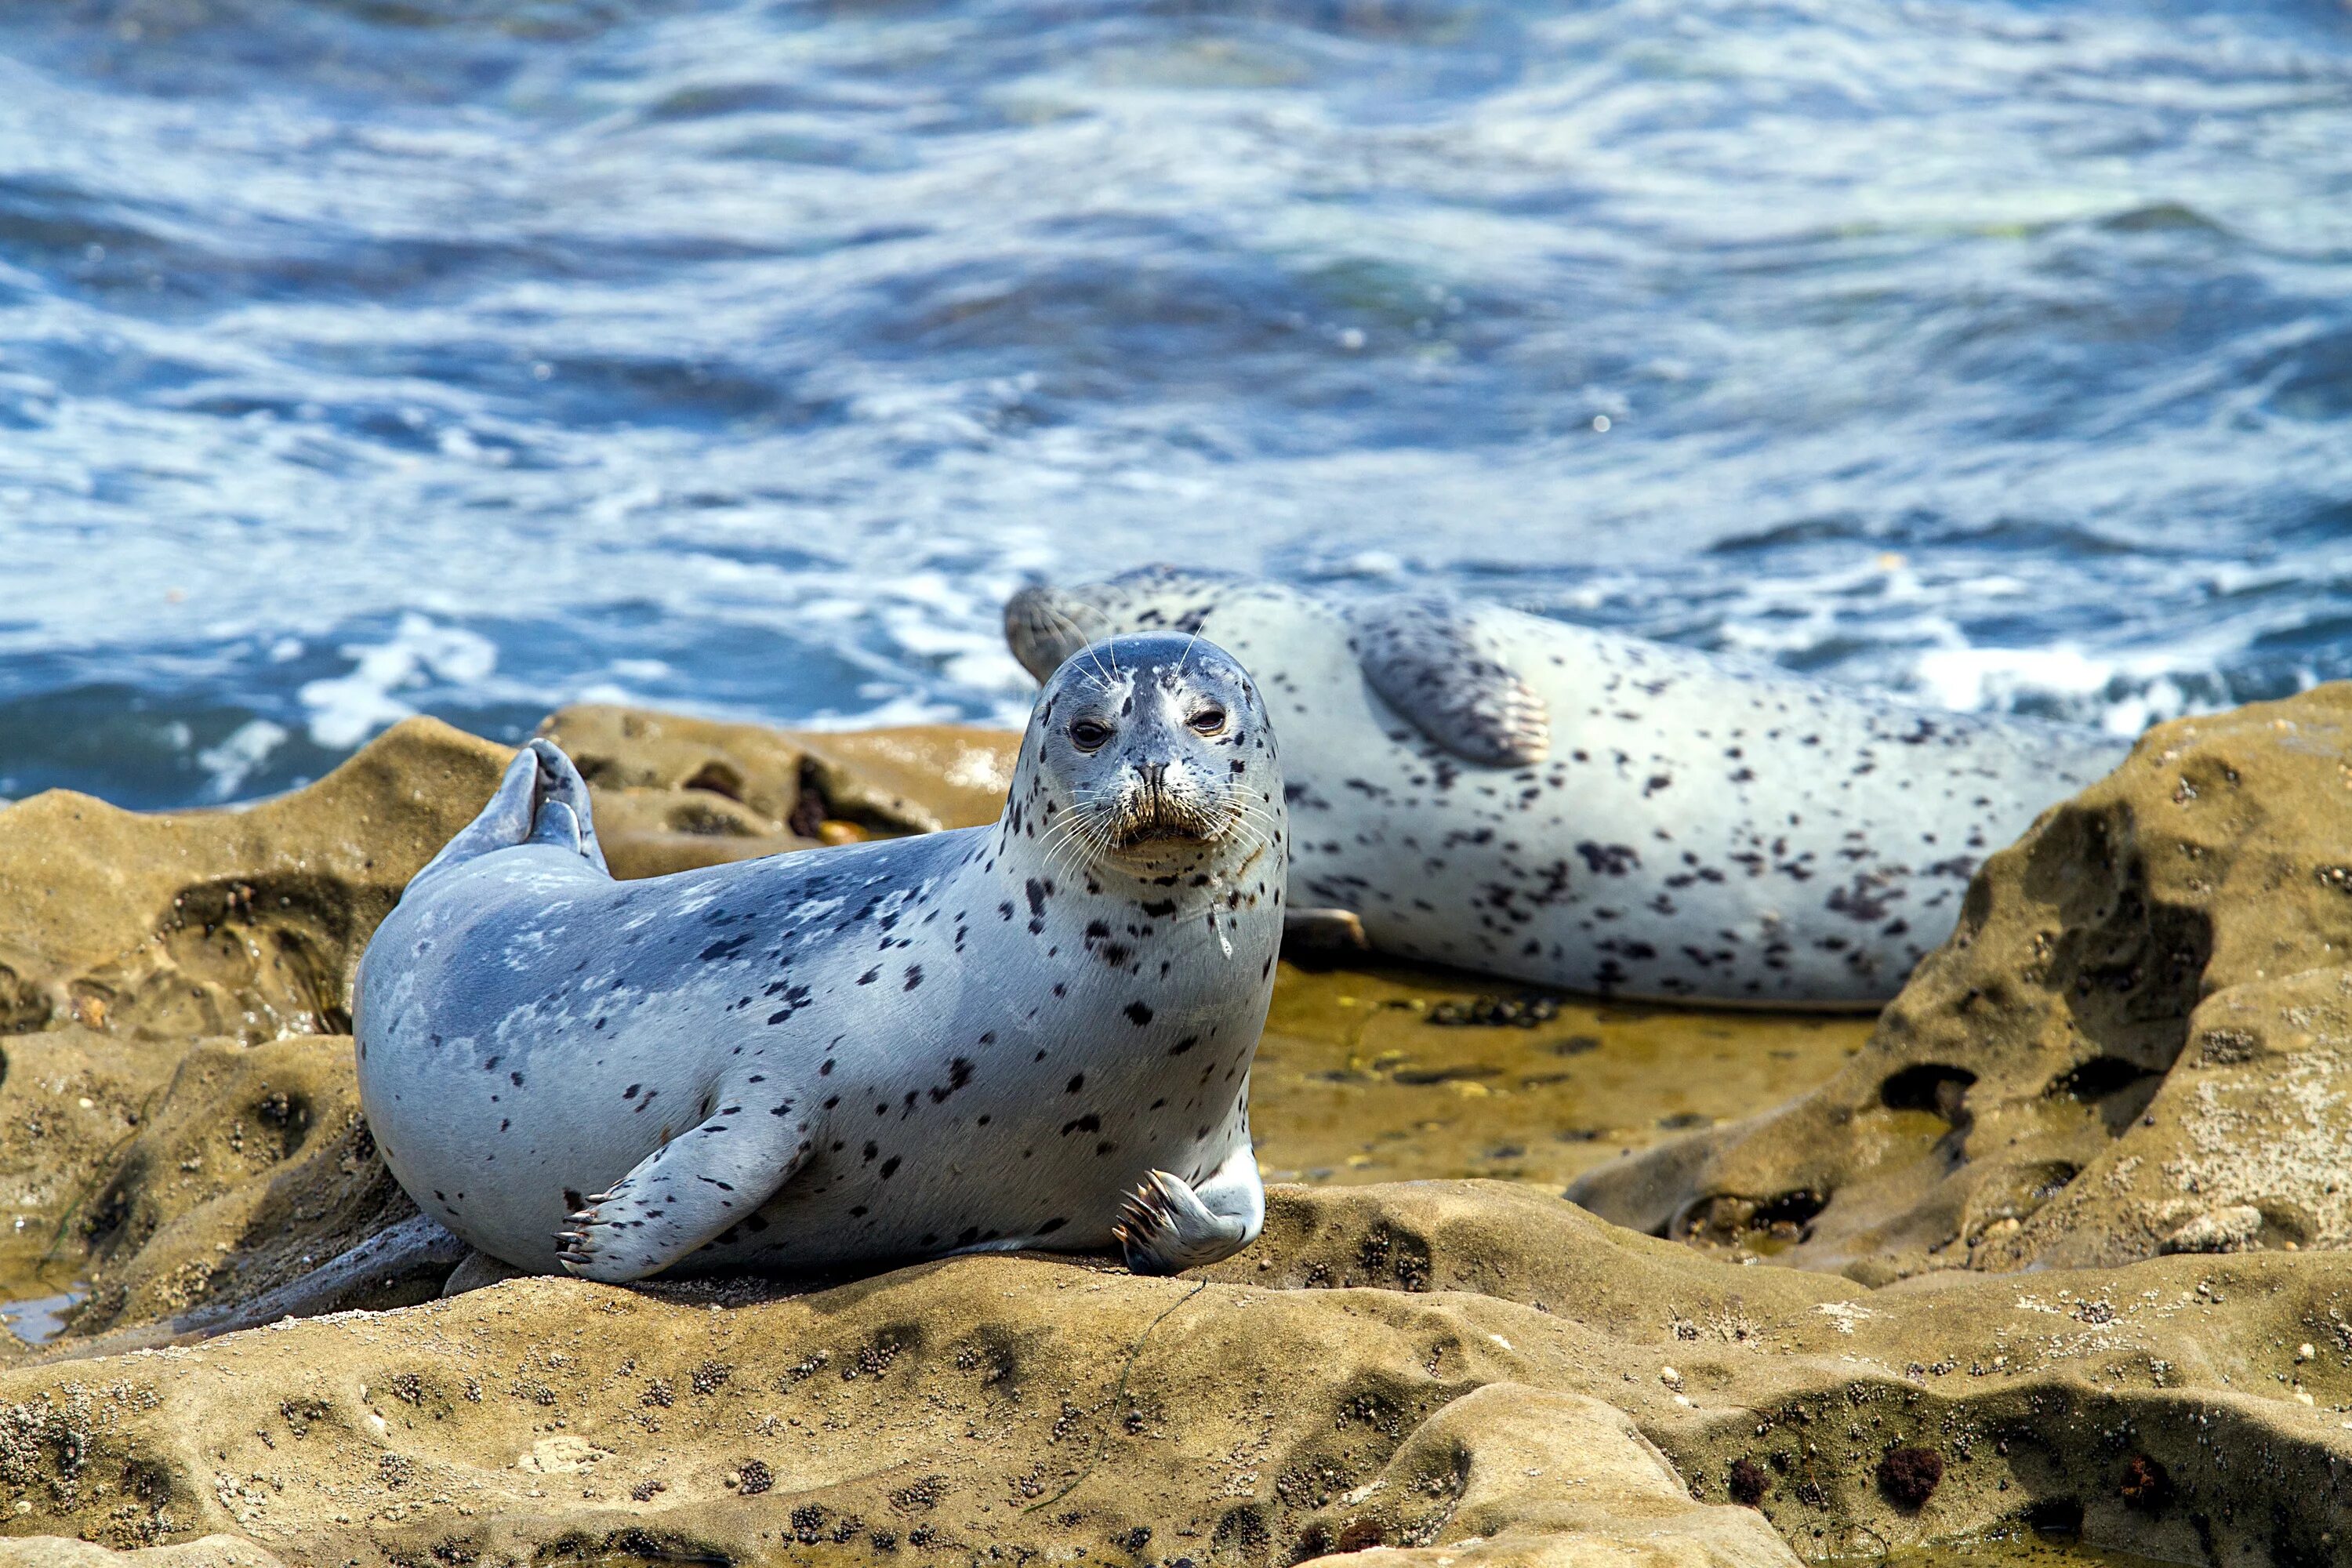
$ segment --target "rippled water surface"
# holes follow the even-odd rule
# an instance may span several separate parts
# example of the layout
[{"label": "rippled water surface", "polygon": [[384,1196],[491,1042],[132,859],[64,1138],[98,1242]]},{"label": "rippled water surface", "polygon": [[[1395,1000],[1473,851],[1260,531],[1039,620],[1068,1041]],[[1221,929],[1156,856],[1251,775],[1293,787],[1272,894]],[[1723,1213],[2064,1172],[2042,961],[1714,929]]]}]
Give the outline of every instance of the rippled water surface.
[{"label": "rippled water surface", "polygon": [[1359,588],[1434,580],[1545,611],[1972,704],[2071,713],[2116,726],[2352,672],[2352,19],[2338,0],[2189,5],[1929,0],[1655,0],[1512,5],[1420,0],[1047,0],[962,5],[562,0],[19,0],[0,8],[0,795],[67,783],[142,805],[252,795],[315,773],[383,722],[415,710],[511,735],[559,700],[614,697],[777,720],[1017,716],[1024,685],[996,639],[996,604],[1027,573],[1097,572],[1164,557]]}]

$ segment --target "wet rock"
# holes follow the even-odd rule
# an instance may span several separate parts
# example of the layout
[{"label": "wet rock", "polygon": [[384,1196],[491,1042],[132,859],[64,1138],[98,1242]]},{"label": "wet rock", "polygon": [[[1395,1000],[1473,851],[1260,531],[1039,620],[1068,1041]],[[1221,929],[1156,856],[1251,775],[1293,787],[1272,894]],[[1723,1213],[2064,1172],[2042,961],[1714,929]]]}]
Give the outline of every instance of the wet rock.
[{"label": "wet rock", "polygon": [[2264,1223],[2261,1210],[2243,1205],[2225,1207],[2198,1216],[2166,1237],[2159,1248],[2164,1253],[2225,1253],[2245,1250],[2257,1237]]},{"label": "wet rock", "polygon": [[1565,996],[1497,998],[1479,977],[1370,960],[1294,964],[1286,955],[1252,1079],[1252,1119],[1260,1163],[1270,1179],[1358,1184],[1432,1177],[1500,1177],[1553,1186],[1668,1138],[1674,1127],[1738,1120],[1834,1074],[1868,1038],[1870,1021],[1853,1016],[1706,1012]]},{"label": "wet rock", "polygon": [[1990,857],[1971,886],[1958,932],[1919,968],[1860,1054],[1821,1087],[1781,1106],[1591,1173],[1570,1194],[1622,1224],[1709,1244],[1755,1251],[1740,1215],[1773,1212],[1801,1194],[1809,1209],[1780,1259],[1875,1281],[1936,1269],[2086,1266],[2149,1258],[2170,1247],[2336,1247],[2352,1241],[2352,855],[2342,827],[2352,805],[2352,687],[2336,684],[2287,700],[2158,726],[2111,777],[2046,814],[2018,844]]}]

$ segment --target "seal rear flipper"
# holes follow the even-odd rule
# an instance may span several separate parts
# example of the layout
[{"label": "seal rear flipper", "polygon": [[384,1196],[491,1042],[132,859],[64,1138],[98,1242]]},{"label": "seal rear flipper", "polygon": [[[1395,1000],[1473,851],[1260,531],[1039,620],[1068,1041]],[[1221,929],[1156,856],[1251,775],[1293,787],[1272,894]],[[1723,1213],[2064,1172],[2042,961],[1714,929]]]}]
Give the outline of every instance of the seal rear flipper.
[{"label": "seal rear flipper", "polygon": [[667,1268],[756,1212],[797,1172],[812,1147],[796,1120],[748,1112],[744,1105],[731,1100],[706,1120],[641,1162],[607,1193],[593,1195],[559,1236],[558,1262],[572,1275],[608,1283],[625,1283]]},{"label": "seal rear flipper", "polygon": [[1368,683],[1389,706],[1435,742],[1469,762],[1493,766],[1523,766],[1543,761],[1550,742],[1548,706],[1508,663],[1477,624],[1474,608],[1439,598],[1381,603],[1357,609],[1349,616],[1356,654]]},{"label": "seal rear flipper", "polygon": [[530,843],[552,844],[574,852],[600,873],[610,874],[594,832],[587,784],[569,757],[552,741],[534,737],[516,753],[489,802],[476,818],[454,837],[414,880],[421,882],[436,872],[496,851]]}]

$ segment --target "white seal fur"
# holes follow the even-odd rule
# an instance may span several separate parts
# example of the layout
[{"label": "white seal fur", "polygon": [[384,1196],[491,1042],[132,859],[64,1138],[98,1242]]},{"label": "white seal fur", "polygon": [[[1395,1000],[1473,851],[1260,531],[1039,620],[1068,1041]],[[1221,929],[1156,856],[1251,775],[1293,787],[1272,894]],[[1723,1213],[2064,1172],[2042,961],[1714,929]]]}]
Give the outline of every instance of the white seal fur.
[{"label": "white seal fur", "polygon": [[1086,586],[1025,588],[1006,606],[1007,640],[1032,672],[1050,668],[1071,645],[1116,632],[1158,629],[1212,637],[1256,678],[1282,729],[1293,825],[1291,911],[1350,910],[1375,950],[1600,994],[1752,1005],[1843,1005],[1881,1004],[1955,927],[1966,885],[1982,856],[2019,836],[2040,811],[2107,773],[2129,749],[2120,738],[2040,722],[1931,710],[1778,669],[1482,605],[1417,596],[1339,605],[1274,584],[1161,567]]},{"label": "white seal fur", "polygon": [[772,1269],[1031,1247],[1081,1250],[1119,1246],[1135,1269],[1167,1272],[1228,1255],[1256,1237],[1265,1209],[1246,1120],[1248,1079],[1280,938],[1286,831],[1277,753],[1264,704],[1239,665],[1203,638],[1144,635],[1079,650],[1047,683],[1031,716],[1003,816],[992,826],[771,858],[625,883],[606,873],[580,775],[553,744],[536,740],[519,755],[487,809],[415,879],[364,953],[356,989],[359,1079],[364,1111],[390,1168],[422,1210],[478,1248],[519,1268],[624,1281],[669,1268]]}]

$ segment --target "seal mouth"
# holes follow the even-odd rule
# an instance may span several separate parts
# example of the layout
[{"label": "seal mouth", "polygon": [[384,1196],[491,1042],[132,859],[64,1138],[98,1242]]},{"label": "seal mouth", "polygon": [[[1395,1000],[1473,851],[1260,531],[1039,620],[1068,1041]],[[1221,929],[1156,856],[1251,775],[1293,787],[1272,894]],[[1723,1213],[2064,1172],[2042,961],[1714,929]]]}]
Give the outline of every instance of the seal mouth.
[{"label": "seal mouth", "polygon": [[1222,838],[1232,829],[1233,815],[1212,807],[1157,795],[1139,799],[1123,818],[1113,826],[1108,838],[1113,849],[1127,850],[1159,844],[1203,845]]}]

